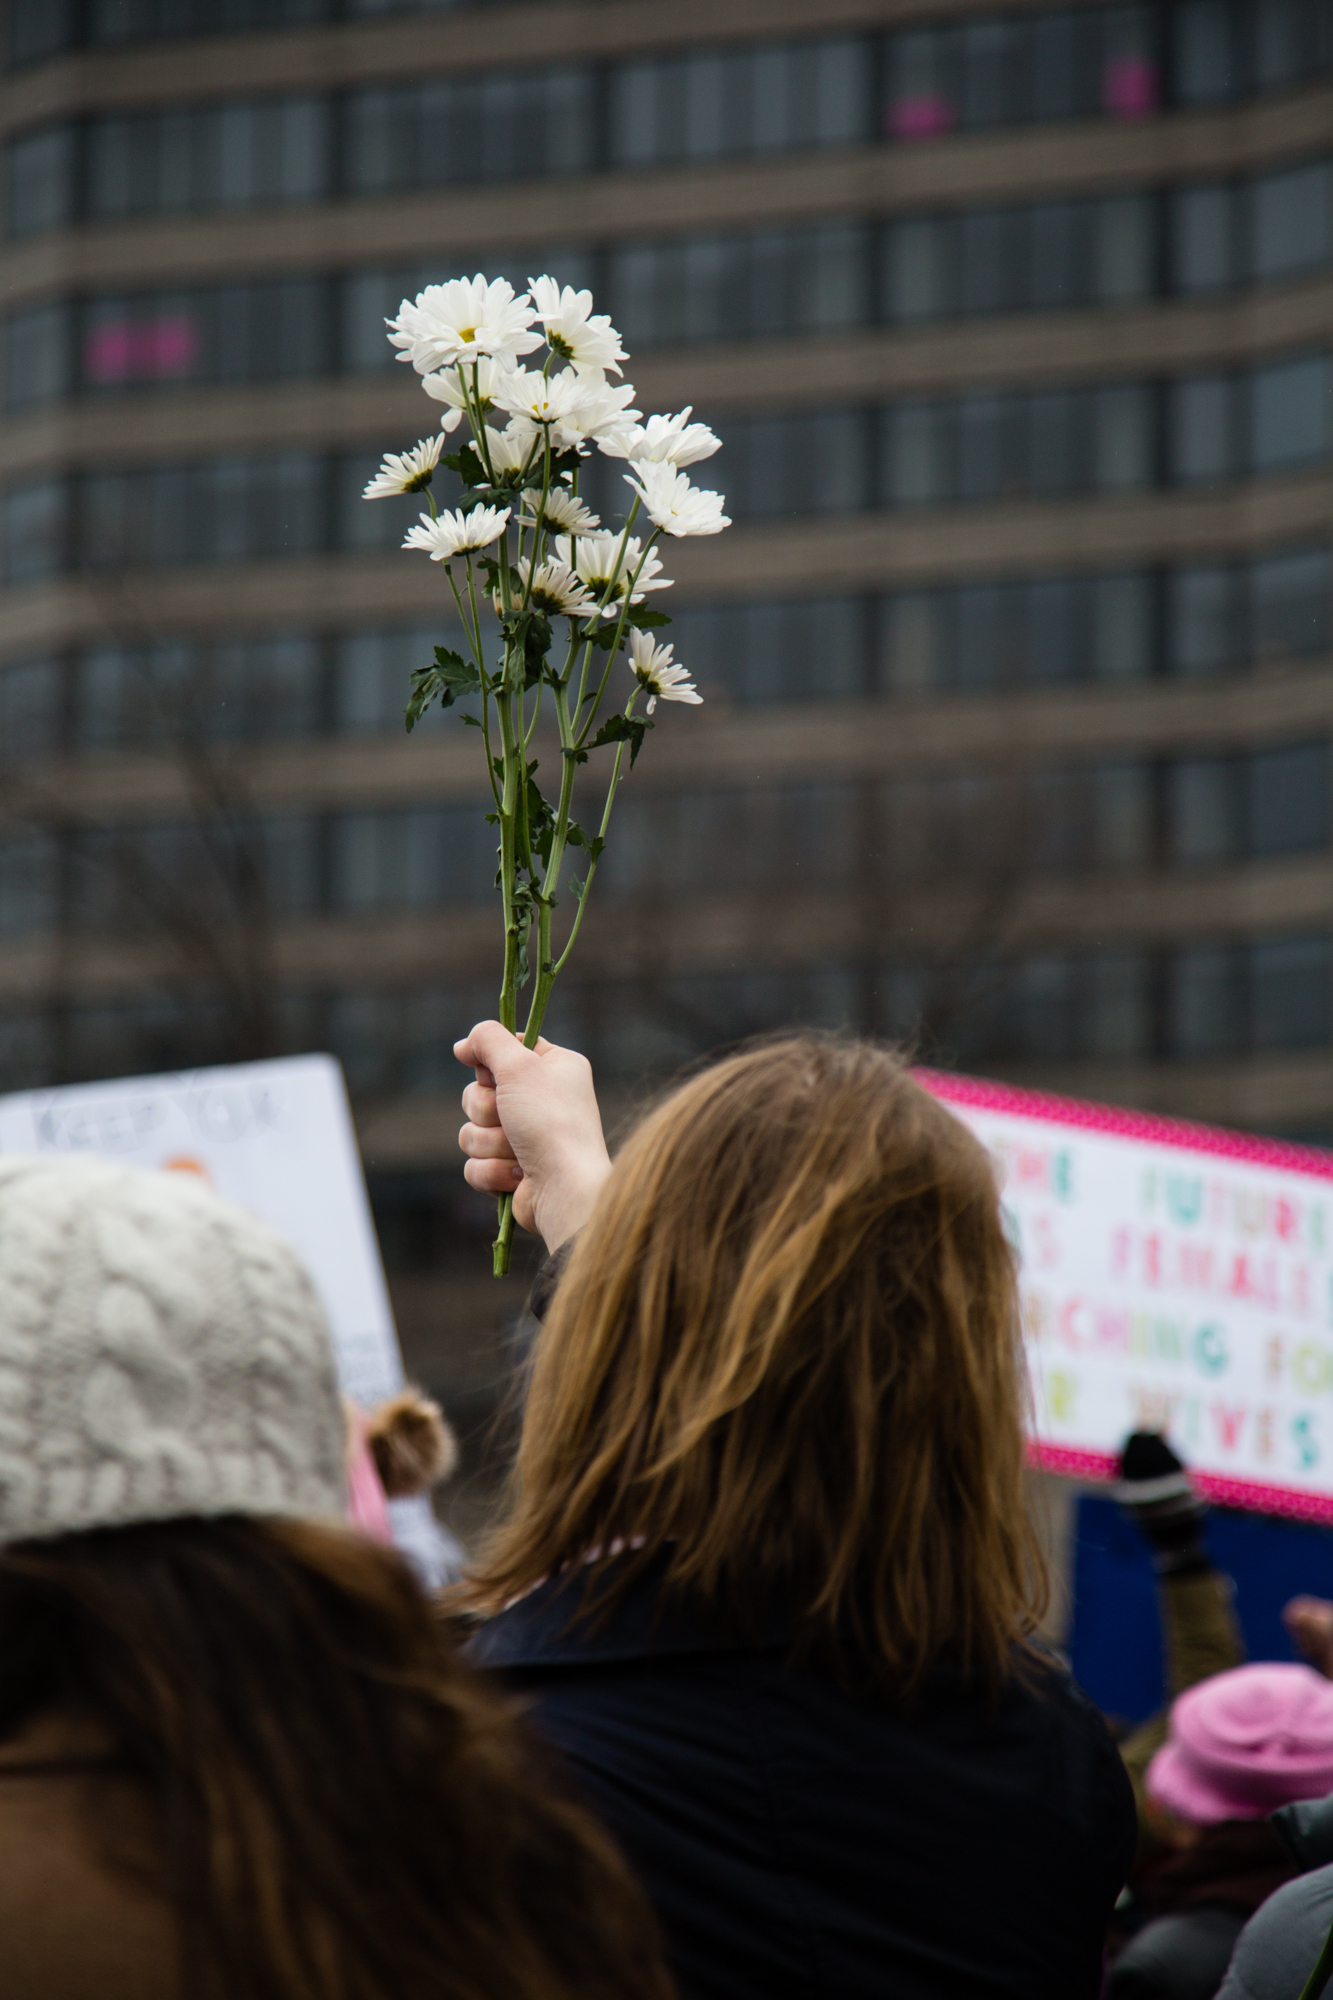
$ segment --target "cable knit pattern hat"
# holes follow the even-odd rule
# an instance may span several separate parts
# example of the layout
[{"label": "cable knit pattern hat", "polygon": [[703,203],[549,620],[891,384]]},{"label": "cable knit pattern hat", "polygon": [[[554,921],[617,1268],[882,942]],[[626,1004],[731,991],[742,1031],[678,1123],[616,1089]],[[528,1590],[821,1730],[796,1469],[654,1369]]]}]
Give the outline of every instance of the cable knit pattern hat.
[{"label": "cable knit pattern hat", "polygon": [[341,1517],[344,1497],[344,1424],[327,1327],[309,1279],[293,1251],[259,1221],[188,1175],[148,1172],[100,1160],[0,1157],[0,1543],[135,1522],[226,1513]]}]

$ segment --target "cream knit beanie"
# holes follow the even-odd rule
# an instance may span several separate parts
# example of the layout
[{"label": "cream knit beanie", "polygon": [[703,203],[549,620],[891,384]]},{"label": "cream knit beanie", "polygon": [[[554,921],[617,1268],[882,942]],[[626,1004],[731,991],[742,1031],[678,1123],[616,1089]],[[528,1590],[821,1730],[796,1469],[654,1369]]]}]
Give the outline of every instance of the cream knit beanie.
[{"label": "cream knit beanie", "polygon": [[184,1174],[147,1172],[96,1159],[0,1156],[0,1543],[136,1522],[227,1513],[342,1517],[344,1497],[344,1423],[327,1326],[309,1280],[293,1251],[263,1224]]}]

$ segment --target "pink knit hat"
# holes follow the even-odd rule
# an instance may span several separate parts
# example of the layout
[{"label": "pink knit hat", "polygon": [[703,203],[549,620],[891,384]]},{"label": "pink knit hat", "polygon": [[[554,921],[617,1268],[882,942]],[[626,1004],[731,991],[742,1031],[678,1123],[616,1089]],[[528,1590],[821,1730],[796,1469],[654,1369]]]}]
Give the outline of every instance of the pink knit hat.
[{"label": "pink knit hat", "polygon": [[1288,1803],[1319,1797],[1333,1790],[1333,1684],[1306,1665],[1258,1662],[1221,1673],[1185,1691],[1171,1707],[1168,1740],[1149,1764],[1144,1784],[1150,1797],[1183,1820],[1203,1827],[1225,1820],[1260,1818]]}]

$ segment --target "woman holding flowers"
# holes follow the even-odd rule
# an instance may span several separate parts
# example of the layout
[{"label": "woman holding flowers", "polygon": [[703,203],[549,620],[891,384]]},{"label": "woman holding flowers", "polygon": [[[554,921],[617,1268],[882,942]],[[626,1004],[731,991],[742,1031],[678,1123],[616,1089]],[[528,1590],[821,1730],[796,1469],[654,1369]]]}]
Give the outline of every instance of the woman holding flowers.
[{"label": "woman holding flowers", "polygon": [[803,1037],[767,1043],[726,1059],[679,1086],[609,1161],[585,1059],[540,1041],[531,1049],[493,1020],[476,1026],[455,1053],[476,1069],[460,1137],[472,1186],[506,1194],[564,1266],[536,1346],[509,1510],[462,1595],[479,1624],[470,1652],[523,1696],[630,1858],[656,1906],[684,2000],[978,2000],[1096,2000],[1105,1926],[1134,1854],[1135,1818],[1129,1783],[1099,1716],[1032,1639],[1042,1595],[1024,1493],[1023,1366],[1013,1263],[989,1160],[977,1140],[882,1047]]}]

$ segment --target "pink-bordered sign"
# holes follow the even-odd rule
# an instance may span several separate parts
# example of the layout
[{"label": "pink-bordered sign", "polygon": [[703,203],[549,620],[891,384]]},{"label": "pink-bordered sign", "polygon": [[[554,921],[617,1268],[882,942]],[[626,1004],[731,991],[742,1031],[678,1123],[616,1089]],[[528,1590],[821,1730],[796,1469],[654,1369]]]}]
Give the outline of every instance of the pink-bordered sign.
[{"label": "pink-bordered sign", "polygon": [[1299,1145],[923,1069],[918,1079],[973,1128],[996,1160],[1008,1222],[1019,1250],[1034,1407],[1033,1460],[1048,1470],[1094,1480],[1111,1478],[1122,1438],[1135,1427],[1164,1428],[1188,1460],[1201,1488],[1218,1503],[1333,1524],[1333,1156]]}]

